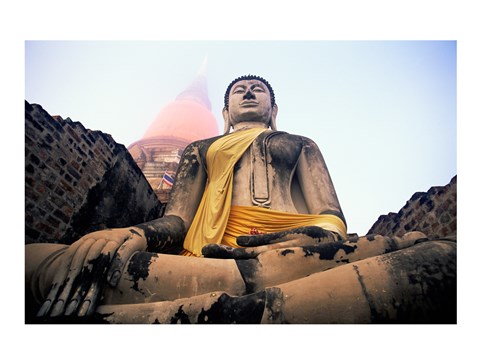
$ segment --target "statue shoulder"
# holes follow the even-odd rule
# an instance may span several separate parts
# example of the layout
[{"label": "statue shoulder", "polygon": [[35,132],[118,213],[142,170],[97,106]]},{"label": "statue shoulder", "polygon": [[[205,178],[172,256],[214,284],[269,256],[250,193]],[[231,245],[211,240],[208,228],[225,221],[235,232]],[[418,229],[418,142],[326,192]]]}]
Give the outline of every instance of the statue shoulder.
[{"label": "statue shoulder", "polygon": [[187,154],[194,155],[200,158],[201,162],[205,163],[206,155],[208,149],[211,145],[213,143],[220,138],[224,136],[225,135],[221,135],[210,138],[198,140],[193,142],[188,145],[187,146],[184,151],[184,154]]},{"label": "statue shoulder", "polygon": [[311,139],[305,136],[300,135],[292,134],[285,132],[277,131],[278,135],[274,137],[276,137],[286,145],[290,147],[300,148],[307,147],[317,147],[316,143]]},{"label": "statue shoulder", "polygon": [[296,137],[297,141],[302,142],[303,145],[317,145],[315,141],[305,136],[301,135],[293,135]]},{"label": "statue shoulder", "polygon": [[220,138],[224,136],[225,135],[221,135],[205,139],[197,140],[189,144],[185,149],[185,151],[190,150],[190,151],[195,150],[196,150],[200,153],[206,153],[211,144]]}]

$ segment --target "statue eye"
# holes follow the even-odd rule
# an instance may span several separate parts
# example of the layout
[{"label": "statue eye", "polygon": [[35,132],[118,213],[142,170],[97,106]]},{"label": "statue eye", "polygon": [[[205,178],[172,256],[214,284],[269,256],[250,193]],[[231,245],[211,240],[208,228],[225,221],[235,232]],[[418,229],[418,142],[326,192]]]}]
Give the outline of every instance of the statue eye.
[{"label": "statue eye", "polygon": [[257,92],[265,92],[265,91],[262,87],[258,86],[255,86],[252,90],[252,91]]},{"label": "statue eye", "polygon": [[234,88],[233,94],[240,94],[245,92],[245,89],[240,87],[239,87],[235,89]]}]

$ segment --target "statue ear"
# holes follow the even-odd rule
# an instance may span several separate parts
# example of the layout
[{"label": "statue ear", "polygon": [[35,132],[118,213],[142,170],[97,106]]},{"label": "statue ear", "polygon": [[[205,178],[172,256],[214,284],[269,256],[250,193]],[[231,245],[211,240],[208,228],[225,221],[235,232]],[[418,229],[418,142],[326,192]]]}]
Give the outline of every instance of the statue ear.
[{"label": "statue ear", "polygon": [[276,121],[276,117],[278,112],[278,107],[275,103],[272,109],[272,114],[271,119],[270,126],[272,130],[277,131]]},{"label": "statue ear", "polygon": [[230,120],[229,113],[228,109],[224,107],[222,111],[222,113],[224,120],[224,135],[228,134],[230,131],[231,125]]}]

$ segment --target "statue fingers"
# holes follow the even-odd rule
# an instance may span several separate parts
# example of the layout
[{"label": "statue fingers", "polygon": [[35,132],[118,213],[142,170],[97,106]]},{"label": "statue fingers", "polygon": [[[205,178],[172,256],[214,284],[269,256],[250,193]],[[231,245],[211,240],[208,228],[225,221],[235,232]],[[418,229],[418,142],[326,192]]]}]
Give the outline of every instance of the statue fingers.
[{"label": "statue fingers", "polygon": [[88,316],[92,315],[97,307],[98,303],[101,299],[105,282],[107,271],[110,260],[108,256],[103,256],[98,258],[98,262],[94,270],[91,284],[80,306],[79,306],[77,315],[80,317]]},{"label": "statue fingers", "polygon": [[83,244],[81,248],[79,248],[72,259],[65,283],[61,292],[58,296],[53,305],[50,315],[53,317],[63,315],[65,307],[68,302],[69,301],[73,286],[78,280],[81,275],[84,266],[85,260],[89,255],[94,248],[100,246],[102,241],[97,241],[92,238],[88,238]]},{"label": "statue fingers", "polygon": [[232,259],[240,260],[241,259],[249,259],[257,257],[261,251],[257,251],[259,250],[255,248],[235,248],[232,253]]},{"label": "statue fingers", "polygon": [[281,236],[280,233],[273,233],[269,234],[250,235],[246,235],[238,236],[237,239],[237,244],[241,246],[247,246],[245,247],[267,245],[272,243],[276,240]]},{"label": "statue fingers", "polygon": [[97,255],[95,267],[92,267],[92,270],[88,272],[84,272],[72,296],[71,295],[70,301],[65,310],[65,315],[71,315],[77,311],[82,305],[86,296],[87,291],[98,278],[97,273],[101,270],[106,273],[109,265],[115,253],[120,245],[117,241],[110,240],[102,247],[101,252]]},{"label": "statue fingers", "polygon": [[69,301],[66,305],[65,312],[65,316],[69,316],[74,315],[82,302],[83,295],[83,293],[84,295],[91,285],[83,281],[81,281],[79,285],[75,288],[75,290],[71,296]]},{"label": "statue fingers", "polygon": [[306,237],[294,237],[290,236],[289,239],[279,238],[279,241],[269,244],[257,246],[234,248],[223,245],[211,244],[202,248],[202,253],[204,257],[215,258],[232,259],[239,260],[256,258],[259,255],[265,252],[281,249],[317,244],[317,242],[310,238]]},{"label": "statue fingers", "polygon": [[294,229],[266,234],[250,235],[241,236],[237,237],[237,244],[241,246],[251,247],[252,246],[260,246],[281,243],[287,241],[298,239],[302,239],[307,242],[313,243],[323,242],[336,241],[337,237],[331,232],[317,226],[302,226]]},{"label": "statue fingers", "polygon": [[220,258],[224,259],[227,258],[231,258],[231,253],[234,249],[232,247],[220,244],[208,244],[202,247],[202,254],[204,257],[211,258]]},{"label": "statue fingers", "polygon": [[202,249],[202,254],[204,257],[211,258],[234,259],[247,259],[256,257],[258,254],[255,250],[251,249],[243,248],[234,248],[226,245],[220,244],[206,244]]},{"label": "statue fingers", "polygon": [[105,239],[101,239],[96,241],[88,253],[83,262],[82,270],[79,276],[77,276],[76,286],[71,296],[63,302],[66,304],[65,315],[71,315],[75,313],[79,307],[81,307],[88,294],[88,289],[92,287],[92,284],[98,282],[103,283],[106,272],[112,256],[109,254],[114,252],[119,246],[115,241],[108,241]]},{"label": "statue fingers", "polygon": [[88,250],[90,243],[85,241],[87,239],[80,239],[80,240],[72,244],[64,254],[62,255],[62,259],[58,269],[52,281],[52,284],[49,292],[41,307],[37,313],[37,317],[43,317],[48,315],[55,301],[56,301],[58,292],[63,288],[65,283],[68,279],[67,277],[71,267],[72,261],[78,250],[86,247]]},{"label": "statue fingers", "polygon": [[53,309],[57,311],[55,314],[56,316],[64,314],[69,315],[73,314],[81,300],[82,296],[91,284],[94,278],[93,274],[98,267],[99,259],[102,249],[105,247],[106,241],[105,239],[92,239],[93,243],[87,252],[82,251],[82,253],[78,252],[78,257],[81,262],[79,271],[70,280],[75,286],[72,291],[72,285],[69,286],[69,289],[65,288],[58,300],[58,305]]},{"label": "statue fingers", "polygon": [[115,253],[109,269],[107,275],[106,279],[110,286],[116,287],[121,277],[121,275],[126,264],[131,257],[135,252],[141,251],[145,251],[147,247],[147,242],[141,235],[137,233],[133,230],[132,236],[120,246],[117,252]]}]

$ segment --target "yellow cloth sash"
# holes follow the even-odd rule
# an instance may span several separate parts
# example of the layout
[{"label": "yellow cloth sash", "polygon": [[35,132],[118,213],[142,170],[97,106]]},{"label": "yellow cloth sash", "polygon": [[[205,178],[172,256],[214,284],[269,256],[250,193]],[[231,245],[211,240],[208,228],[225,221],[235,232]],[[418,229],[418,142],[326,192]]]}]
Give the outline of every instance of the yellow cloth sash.
[{"label": "yellow cloth sash", "polygon": [[[249,235],[252,229],[256,229],[259,233],[270,233],[288,230],[303,226],[317,226],[329,231],[339,234],[343,239],[347,238],[346,227],[345,223],[337,216],[330,214],[320,214],[322,215],[289,213],[253,206],[231,206],[229,217],[221,243],[235,248],[240,247],[236,241],[237,237],[243,235]],[[182,255],[189,256],[194,255],[185,249]]]},{"label": "yellow cloth sash", "polygon": [[[259,134],[267,129],[261,128],[253,128],[232,133],[218,139],[209,147],[206,157],[208,177],[207,185],[202,197],[200,204],[184,241],[184,249],[196,256],[202,256],[201,249],[207,244],[214,243],[218,244],[221,243],[230,212],[232,195],[233,177],[233,169],[236,163]],[[184,251],[184,255],[189,254]]]},{"label": "yellow cloth sash", "polygon": [[231,206],[230,214],[223,238],[221,243],[233,247],[239,247],[235,239],[241,235],[249,235],[253,227],[261,233],[270,233],[288,230],[303,226],[317,226],[329,231],[335,232],[345,239],[347,238],[345,223],[339,217],[329,214],[323,214],[319,215],[313,214],[304,214],[290,213],[252,206]]}]

